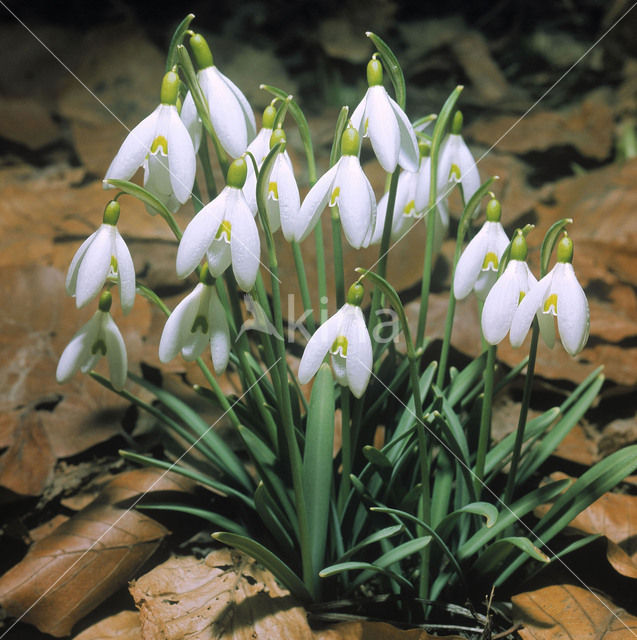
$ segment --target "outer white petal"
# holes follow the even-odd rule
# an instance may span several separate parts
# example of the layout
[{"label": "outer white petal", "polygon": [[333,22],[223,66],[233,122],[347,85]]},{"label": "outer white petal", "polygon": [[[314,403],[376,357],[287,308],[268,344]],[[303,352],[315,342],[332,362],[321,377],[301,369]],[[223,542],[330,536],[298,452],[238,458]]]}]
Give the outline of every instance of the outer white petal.
[{"label": "outer white petal", "polygon": [[260,241],[256,223],[241,191],[236,189],[236,196],[229,204],[232,228],[230,246],[231,251],[233,272],[240,288],[245,291],[249,291],[254,287],[260,262]]},{"label": "outer white petal", "polygon": [[185,230],[177,251],[176,266],[177,276],[184,278],[195,269],[211,244],[223,219],[226,208],[226,203],[230,187],[225,187],[214,200],[202,208],[189,223]]},{"label": "outer white petal", "polygon": [[252,141],[255,137],[256,133],[256,122],[253,110],[242,91],[226,76],[220,72],[219,73],[234,94],[241,107],[245,120],[248,139],[248,142]]},{"label": "outer white petal", "polygon": [[467,202],[479,188],[481,184],[477,165],[471,153],[466,144],[460,135],[458,135],[459,141],[456,149],[457,157],[456,163],[460,170],[461,176],[461,180],[465,202]]},{"label": "outer white petal", "polygon": [[78,271],[83,258],[94,239],[100,230],[99,228],[89,236],[82,244],[76,252],[70,264],[65,283],[67,293],[72,296],[75,295]]},{"label": "outer white petal", "polygon": [[251,160],[246,159],[247,165],[247,173],[245,182],[242,191],[253,216],[256,215],[258,209],[256,195],[256,190],[257,178],[253,168]]},{"label": "outer white petal", "polygon": [[127,374],[127,356],[125,344],[122,336],[110,313],[107,313],[103,323],[104,340],[106,344],[106,354],[109,365],[111,383],[116,390],[121,390],[126,382]]},{"label": "outer white petal", "polygon": [[401,107],[388,95],[389,103],[394,113],[399,130],[400,142],[398,162],[403,169],[410,172],[417,172],[419,165],[420,157],[418,145],[413,127]]},{"label": "outer white petal", "polygon": [[175,308],[167,320],[162,333],[159,346],[159,357],[160,361],[165,363],[170,361],[179,353],[189,334],[193,324],[199,308],[202,294],[205,285],[199,283],[192,292],[183,299]]},{"label": "outer white petal", "polygon": [[118,266],[118,282],[120,290],[120,302],[125,315],[132,309],[134,302],[136,289],[135,288],[135,270],[132,258],[129,250],[119,231],[115,229],[115,253]]},{"label": "outer white petal", "polygon": [[219,375],[223,373],[227,366],[229,359],[231,345],[230,340],[229,328],[224,308],[219,299],[215,290],[212,288],[209,309],[209,320],[211,324],[210,345],[212,360],[215,372]]},{"label": "outer white petal", "polygon": [[558,263],[555,268],[552,286],[552,291],[557,294],[557,319],[560,338],[565,350],[573,356],[580,352],[586,343],[589,333],[589,309],[587,300],[584,292],[575,275],[572,265],[568,263]]},{"label": "outer white petal", "polygon": [[449,176],[451,167],[454,162],[455,147],[457,143],[453,141],[458,137],[448,134],[443,141],[440,148],[438,157],[437,180],[437,192],[439,196],[444,196],[448,190]]},{"label": "outer white petal", "polygon": [[528,277],[526,271],[526,263],[516,260],[511,260],[504,272],[493,286],[487,296],[483,308],[481,320],[482,332],[487,342],[493,345],[497,344],[505,338],[510,328],[511,322],[519,301],[520,291],[528,291]]},{"label": "outer white petal", "polygon": [[196,166],[196,157],[192,141],[187,129],[179,117],[176,107],[169,107],[169,115],[167,135],[169,168],[172,190],[177,200],[182,204],[187,201],[191,194],[195,176]]},{"label": "outer white petal", "polygon": [[303,241],[312,231],[319,220],[321,214],[329,202],[331,197],[334,186],[334,181],[342,158],[323,175],[314,185],[310,190],[302,203],[299,214],[299,224],[297,228],[299,235],[299,242]]},{"label": "outer white petal", "polygon": [[353,248],[358,249],[363,245],[366,238],[373,229],[373,215],[375,219],[376,204],[370,200],[370,193],[369,182],[362,169],[357,156],[343,156],[340,161],[335,183],[339,187],[338,205],[339,213],[344,233],[349,243]]},{"label": "outer white petal", "polygon": [[383,169],[388,172],[393,172],[397,166],[401,141],[401,134],[397,120],[389,100],[389,97],[384,87],[380,85],[369,87],[367,95],[367,107],[366,112],[368,123],[367,132],[371,141],[374,152]]},{"label": "outer white petal", "polygon": [[[418,213],[425,211],[428,205],[430,191],[431,169],[431,157],[421,158],[421,163],[417,173],[417,184],[414,198],[415,208]],[[440,196],[443,194],[437,194]]]},{"label": "outer white petal", "polygon": [[308,342],[306,346],[299,366],[298,375],[298,379],[301,384],[307,383],[316,373],[339,333],[343,316],[343,308],[342,308],[317,329]]},{"label": "outer white petal", "polygon": [[454,296],[458,299],[463,299],[471,292],[479,276],[484,259],[487,252],[489,231],[487,225],[488,223],[485,224],[467,246],[461,256],[457,264],[453,284]]},{"label": "outer white petal", "polygon": [[350,117],[350,121],[352,125],[358,132],[361,137],[367,134],[366,127],[366,121],[367,113],[366,115],[369,87],[361,102],[357,106]]},{"label": "outer white petal", "polygon": [[300,197],[298,188],[291,163],[287,156],[280,154],[281,158],[278,162],[277,179],[277,184],[279,199],[279,205],[280,219],[282,231],[285,238],[289,243],[297,239],[301,236],[299,227],[300,219]]},{"label": "outer white petal", "polygon": [[[399,176],[398,181],[392,223],[392,232],[398,227],[404,226],[404,222],[398,222],[405,218],[406,213],[414,213],[410,206],[410,200],[413,199],[413,191],[415,191],[415,182],[411,179],[418,174],[402,171]],[[374,226],[374,230],[370,244],[377,244],[381,242],[386,215],[389,192],[386,192],[378,203],[376,213],[376,220]]]},{"label": "outer white petal", "polygon": [[188,91],[183,103],[180,115],[182,121],[186,127],[191,138],[194,150],[197,152],[200,146],[202,134],[202,123],[197,113],[196,107],[190,91]]},{"label": "outer white petal", "polygon": [[[386,192],[381,198],[377,204],[376,219],[373,232],[369,244],[376,245],[381,242],[385,223],[388,200],[389,192]],[[396,224],[396,218],[400,219],[404,217],[399,211],[394,217],[392,221],[392,230]]]},{"label": "outer white petal", "polygon": [[366,389],[371,375],[373,359],[371,340],[360,307],[353,305],[344,305],[350,308],[351,320],[347,329],[348,350],[346,364],[348,385],[355,397],[361,398]]},{"label": "outer white petal", "polygon": [[370,210],[370,220],[367,233],[366,234],[362,244],[362,248],[367,248],[370,244],[376,224],[376,198],[373,189],[369,180],[365,177],[368,195],[367,193]]},{"label": "outer white petal", "polygon": [[85,254],[78,269],[76,288],[76,303],[78,308],[82,307],[98,294],[104,283],[111,267],[111,259],[115,251],[115,244],[116,230],[115,226],[108,224],[102,224]]},{"label": "outer white petal", "polygon": [[137,125],[128,135],[106,172],[105,179],[116,179],[129,180],[142,164],[151,147],[152,143],[156,136],[156,130],[162,105],[159,105],[154,111]]},{"label": "outer white petal", "polygon": [[59,383],[66,383],[77,372],[82,365],[90,356],[90,351],[101,326],[101,320],[98,314],[103,313],[98,311],[93,316],[73,337],[64,350],[59,360],[56,372],[56,378]]},{"label": "outer white petal", "polygon": [[534,316],[540,308],[550,286],[553,275],[552,271],[532,287],[520,303],[512,319],[510,333],[510,341],[513,347],[519,347],[523,342],[528,332]]}]

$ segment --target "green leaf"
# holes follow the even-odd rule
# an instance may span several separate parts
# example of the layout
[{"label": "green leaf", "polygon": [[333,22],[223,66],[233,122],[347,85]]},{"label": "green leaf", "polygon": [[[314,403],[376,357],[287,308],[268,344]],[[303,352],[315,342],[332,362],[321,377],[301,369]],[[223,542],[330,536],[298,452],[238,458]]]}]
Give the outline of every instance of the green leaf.
[{"label": "green leaf", "polygon": [[478,209],[480,202],[490,190],[492,183],[500,177],[494,176],[487,179],[473,195],[469,201],[465,206],[463,213],[458,224],[457,239],[458,244],[462,245],[463,242],[472,220]]},{"label": "green leaf", "polygon": [[334,394],[334,385],[330,365],[323,363],[316,375],[311,394],[307,421],[303,462],[303,485],[308,518],[309,544],[312,564],[316,578],[312,593],[318,593],[318,571],[324,564],[329,517],[329,506],[332,487],[334,424],[335,405]]},{"label": "green leaf", "polygon": [[207,521],[218,527],[223,527],[234,533],[241,535],[247,535],[246,529],[241,525],[232,520],[214,512],[177,503],[164,503],[166,504],[136,505],[136,509],[144,510],[175,511],[198,517]]},{"label": "green leaf", "polygon": [[181,44],[190,24],[195,16],[192,12],[185,17],[177,27],[171,39],[166,60],[165,72],[170,72],[177,62],[177,46]]},{"label": "green leaf", "polygon": [[227,532],[212,533],[212,537],[219,542],[240,550],[252,557],[273,573],[274,576],[298,599],[303,602],[311,602],[312,599],[308,590],[296,573],[273,553],[261,544],[247,537]]},{"label": "green leaf", "polygon": [[336,125],[330,156],[330,161],[329,166],[332,167],[339,159],[341,147],[341,139],[348,122],[349,108],[348,106],[343,106],[340,110]]},{"label": "green leaf", "polygon": [[483,374],[486,364],[487,354],[485,350],[481,355],[476,358],[454,377],[452,381],[446,389],[446,395],[448,403],[453,407],[464,398],[476,384],[481,384]]},{"label": "green leaf", "polygon": [[380,470],[392,469],[392,463],[386,455],[371,445],[364,446],[362,451],[365,458],[374,466]]},{"label": "green leaf", "polygon": [[293,556],[296,552],[294,543],[288,529],[284,524],[287,520],[287,518],[266,488],[262,481],[256,489],[254,496],[255,506],[259,516],[272,535],[278,546],[285,548],[287,554]]},{"label": "green leaf", "polygon": [[447,515],[436,527],[436,531],[443,539],[450,535],[455,522],[464,514],[469,514],[478,515],[484,517],[486,521],[484,526],[488,529],[494,526],[499,514],[498,510],[493,504],[485,502],[473,502],[458,509]]},{"label": "green leaf", "polygon": [[404,111],[406,103],[406,87],[403,73],[397,58],[388,45],[377,35],[371,32],[367,32],[366,35],[371,40],[378,51],[384,66],[388,73],[395,91],[396,101]]},{"label": "green leaf", "polygon": [[550,227],[545,236],[541,246],[540,255],[541,277],[545,276],[548,272],[548,268],[554,247],[558,240],[560,234],[566,225],[571,224],[574,220],[571,218],[565,218],[556,222]]},{"label": "green leaf", "polygon": [[365,562],[357,562],[351,561],[332,565],[323,569],[319,573],[320,577],[324,578],[350,571],[363,571],[366,576],[370,576],[375,573],[379,573],[388,577],[394,580],[408,589],[413,589],[413,585],[404,577],[388,569],[379,567],[373,564]]},{"label": "green leaf", "polygon": [[344,553],[339,559],[340,563],[344,562],[349,558],[355,555],[363,549],[373,544],[390,538],[404,531],[405,527],[401,524],[398,524],[375,531],[371,534]]},{"label": "green leaf", "polygon": [[524,554],[529,557],[544,563],[549,563],[550,559],[526,537],[506,537],[498,540],[489,546],[486,550],[481,552],[471,570],[479,574],[492,574],[501,570],[503,563],[511,553],[512,548],[517,548]]}]

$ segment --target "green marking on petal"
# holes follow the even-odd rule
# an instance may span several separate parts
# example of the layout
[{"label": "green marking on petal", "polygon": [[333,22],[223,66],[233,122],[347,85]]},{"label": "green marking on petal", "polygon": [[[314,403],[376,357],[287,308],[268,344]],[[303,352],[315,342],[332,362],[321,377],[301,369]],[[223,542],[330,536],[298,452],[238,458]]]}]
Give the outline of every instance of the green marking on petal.
[{"label": "green marking on petal", "polygon": [[223,220],[220,225],[216,234],[215,239],[219,240],[222,239],[229,243],[231,239],[231,223],[227,220]]},{"label": "green marking on petal", "polygon": [[339,351],[342,357],[347,357],[348,342],[346,336],[338,336],[334,341],[330,350],[333,355],[339,355]]},{"label": "green marking on petal", "polygon": [[115,279],[115,281],[118,277],[118,263],[116,257],[112,254],[110,265],[109,272],[107,276],[108,279]]},{"label": "green marking on petal", "polygon": [[329,206],[332,207],[336,205],[336,201],[340,194],[340,186],[339,188],[338,186],[334,188],[330,197]]},{"label": "green marking on petal", "polygon": [[406,215],[413,215],[412,212],[415,212],[415,203],[414,198],[407,203],[403,209],[403,213]]},{"label": "green marking on petal", "polygon": [[449,173],[449,178],[454,180],[458,183],[461,179],[461,173],[460,169],[458,165],[454,163],[454,164],[451,165]]},{"label": "green marking on petal", "polygon": [[277,183],[275,182],[269,182],[268,189],[268,198],[273,198],[271,199],[278,200],[278,198],[279,200]]},{"label": "green marking on petal", "polygon": [[499,262],[496,254],[492,252],[488,252],[485,257],[482,267],[482,271],[488,270],[492,270],[497,271]]},{"label": "green marking on petal", "polygon": [[543,306],[543,313],[552,313],[553,315],[557,315],[557,304],[558,300],[557,298],[557,294],[554,293],[549,296],[546,299]]},{"label": "green marking on petal", "polygon": [[161,148],[162,151],[166,156],[168,152],[167,148],[168,144],[166,139],[163,135],[158,135],[154,140],[151,146],[150,150],[153,155]]},{"label": "green marking on petal", "polygon": [[518,304],[519,305],[524,298],[526,294],[525,293],[525,292],[521,290],[519,293],[519,297]]},{"label": "green marking on petal", "polygon": [[93,345],[91,349],[91,351],[92,355],[96,355],[99,350],[103,356],[106,355],[107,350],[105,342],[103,339],[98,339]]},{"label": "green marking on petal", "polygon": [[198,315],[195,319],[190,332],[194,334],[199,329],[203,334],[207,334],[209,326],[206,318],[202,315]]}]

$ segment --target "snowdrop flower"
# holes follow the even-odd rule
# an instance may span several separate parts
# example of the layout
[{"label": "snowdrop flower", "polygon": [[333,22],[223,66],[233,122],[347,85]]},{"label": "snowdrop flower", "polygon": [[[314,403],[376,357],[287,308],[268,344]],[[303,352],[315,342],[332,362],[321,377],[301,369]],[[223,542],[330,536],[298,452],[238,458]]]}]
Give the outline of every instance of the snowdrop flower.
[{"label": "snowdrop flower", "polygon": [[246,98],[240,90],[234,83],[218,70],[213,61],[213,57],[206,41],[201,34],[194,34],[190,39],[190,45],[199,69],[197,76],[199,84],[208,104],[210,119],[216,135],[223,149],[233,158],[237,158],[244,153],[250,141],[255,137],[256,129],[256,124],[253,112]]},{"label": "snowdrop flower", "polygon": [[376,216],[376,200],[371,186],[361,167],[358,155],[361,138],[355,128],[349,127],[344,131],[341,141],[341,159],[321,177],[308,193],[300,209],[298,242],[305,239],[313,229],[326,205],[336,208],[348,243],[355,249],[369,246],[374,229]]},{"label": "snowdrop flower", "polygon": [[108,202],[103,215],[103,222],[98,229],[85,240],[73,257],[66,278],[66,289],[68,294],[76,297],[77,308],[83,307],[100,292],[107,279],[117,282],[120,292],[120,302],[125,315],[133,307],[135,295],[135,272],[133,262],[127,246],[116,227],[120,212],[120,204],[115,200]]},{"label": "snowdrop flower", "polygon": [[484,300],[497,278],[499,262],[509,242],[500,222],[501,209],[498,200],[492,199],[487,206],[486,213],[487,220],[481,229],[466,247],[459,260],[456,267],[453,285],[455,299],[464,299],[473,289],[478,297]]},{"label": "snowdrop flower", "polygon": [[184,278],[194,270],[206,253],[211,276],[216,277],[221,275],[231,263],[238,285],[245,291],[251,290],[255,283],[259,265],[260,243],[258,231],[255,221],[242,192],[247,170],[245,158],[239,158],[230,165],[227,176],[227,185],[214,200],[202,208],[186,227],[178,248],[176,262],[176,269],[178,276]]},{"label": "snowdrop flower", "polygon": [[[268,191],[265,206],[270,228],[273,233],[281,227],[285,239],[289,242],[297,240],[299,236],[300,213],[300,196],[293,169],[290,159],[286,151],[282,150],[277,155],[272,166],[269,176],[266,176],[268,181]],[[274,131],[270,143],[272,147],[281,142],[286,143],[285,133],[279,128]]]},{"label": "snowdrop flower", "polygon": [[[163,78],[161,90],[161,104],[129,133],[106,173],[105,180],[112,179],[129,180],[141,165],[144,169],[144,186],[173,212],[190,197],[195,176],[196,164],[195,151],[189,134],[178,113],[176,105],[180,80],[175,72],[169,71]],[[105,183],[105,188],[111,186]]]},{"label": "snowdrop flower", "polygon": [[[589,308],[585,294],[575,275],[572,265],[573,245],[572,241],[565,232],[557,247],[557,262],[550,272],[532,287],[520,304],[512,320],[510,335],[511,344],[516,347],[521,345],[528,332],[534,315],[538,312],[552,321],[551,315],[557,317],[557,324],[561,341],[566,351],[573,356],[582,350],[588,338],[589,332]],[[552,348],[555,341],[555,330],[554,321],[540,323],[541,334],[548,346]]]},{"label": "snowdrop flower", "polygon": [[457,111],[452,122],[451,131],[444,140],[441,146],[438,159],[437,180],[437,190],[440,195],[446,195],[453,184],[460,183],[462,187],[465,202],[467,203],[480,186],[480,178],[476,162],[460,134],[462,128],[463,118],[461,112]]},{"label": "snowdrop flower", "polygon": [[[262,127],[257,134],[255,138],[248,146],[246,151],[252,154],[255,160],[259,170],[270,150],[270,141],[272,136],[276,115],[276,110],[271,103],[264,109],[262,120]],[[252,161],[247,161],[247,174],[243,192],[250,209],[256,214],[257,209],[256,192],[256,187],[257,177],[253,166]]]},{"label": "snowdrop flower", "polygon": [[180,113],[180,117],[190,136],[195,153],[199,152],[202,136],[202,121],[198,114],[194,100],[190,91],[188,91],[182,105]]},{"label": "snowdrop flower", "polygon": [[316,374],[326,355],[330,352],[332,365],[336,379],[342,386],[348,386],[355,397],[360,398],[367,387],[370,378],[372,366],[372,348],[371,341],[360,306],[364,293],[362,285],[356,283],[349,288],[346,302],[337,313],[320,326],[307,343],[299,366],[298,379],[304,385]]},{"label": "snowdrop flower", "polygon": [[219,375],[224,371],[228,363],[230,351],[230,342],[229,329],[224,309],[214,287],[214,281],[209,272],[208,266],[204,265],[201,271],[200,282],[193,291],[180,302],[170,315],[163,330],[159,347],[159,357],[162,362],[169,362],[181,351],[185,360],[190,361],[197,359],[208,344],[210,346],[214,370]]},{"label": "snowdrop flower", "polygon": [[383,169],[388,172],[394,172],[398,163],[403,169],[414,172],[418,170],[419,152],[415,134],[412,125],[401,108],[388,94],[383,85],[383,70],[380,61],[374,56],[367,66],[367,78],[369,87],[363,99],[354,111],[351,117],[352,126],[357,129],[361,136],[369,136],[374,152]]},{"label": "snowdrop flower", "polygon": [[110,310],[112,299],[110,292],[104,291],[100,298],[98,311],[92,317],[76,334],[64,350],[60,358],[56,373],[56,378],[59,383],[66,383],[79,370],[85,373],[93,369],[101,357],[105,355],[108,361],[111,381],[112,386],[117,390],[121,390],[125,383],[127,375],[127,357],[125,345],[121,334],[110,314]]}]

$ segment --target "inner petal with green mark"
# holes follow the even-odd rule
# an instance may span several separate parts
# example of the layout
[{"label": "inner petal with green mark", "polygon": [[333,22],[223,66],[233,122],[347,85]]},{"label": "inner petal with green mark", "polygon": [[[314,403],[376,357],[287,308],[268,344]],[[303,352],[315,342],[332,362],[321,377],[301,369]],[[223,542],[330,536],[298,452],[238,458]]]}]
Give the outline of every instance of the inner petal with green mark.
[{"label": "inner petal with green mark", "polygon": [[557,316],[557,304],[558,300],[557,298],[557,294],[553,293],[547,297],[544,303],[543,308],[543,313],[551,313],[555,316]]},{"label": "inner petal with green mark", "polygon": [[454,181],[458,182],[461,180],[461,173],[460,169],[457,164],[452,164],[450,168],[449,175],[449,179],[456,180]]},{"label": "inner petal with green mark", "polygon": [[518,304],[519,305],[525,296],[525,292],[521,290],[519,293],[519,297]]},{"label": "inner petal with green mark", "polygon": [[168,144],[166,138],[161,135],[155,138],[151,146],[150,150],[152,154],[158,153],[156,152],[161,149],[162,153],[167,155],[167,148]]},{"label": "inner petal with green mark", "polygon": [[332,207],[336,205],[336,202],[340,194],[340,187],[336,186],[332,192],[331,196],[330,197],[329,206]]},{"label": "inner petal with green mark", "polygon": [[330,350],[330,352],[334,355],[340,354],[342,357],[346,357],[347,355],[348,342],[346,336],[338,336],[334,341]]},{"label": "inner petal with green mark", "polygon": [[279,199],[278,192],[278,187],[276,182],[270,182],[268,186],[268,198],[273,198],[271,199],[277,200]]},{"label": "inner petal with green mark", "polygon": [[107,278],[110,279],[115,279],[115,281],[118,277],[118,263],[116,257],[112,254],[108,275],[107,273]]},{"label": "inner petal with green mark", "polygon": [[106,355],[107,350],[106,345],[104,340],[100,338],[93,345],[91,349],[91,351],[92,355],[96,355],[99,351],[102,355]]},{"label": "inner petal with green mark", "polygon": [[202,315],[198,315],[195,319],[191,328],[191,333],[195,334],[197,330],[200,330],[203,334],[207,334],[209,326],[206,318]]},{"label": "inner petal with green mark", "polygon": [[231,237],[231,223],[227,220],[223,220],[218,229],[215,239],[219,240],[223,239],[228,243],[230,243]]},{"label": "inner petal with green mark", "polygon": [[499,262],[496,254],[492,252],[488,252],[485,256],[482,267],[482,271],[489,270],[497,271]]},{"label": "inner petal with green mark", "polygon": [[413,199],[408,202],[407,203],[403,209],[403,214],[407,216],[411,216],[415,215],[415,203],[414,199]]}]

